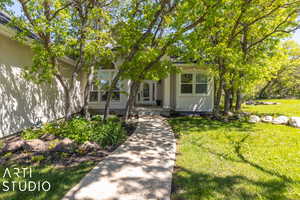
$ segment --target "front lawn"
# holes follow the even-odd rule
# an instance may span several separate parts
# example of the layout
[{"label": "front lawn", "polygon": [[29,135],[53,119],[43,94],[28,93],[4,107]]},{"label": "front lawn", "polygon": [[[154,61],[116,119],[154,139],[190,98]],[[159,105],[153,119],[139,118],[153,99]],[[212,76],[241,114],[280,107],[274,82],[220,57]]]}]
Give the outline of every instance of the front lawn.
[{"label": "front lawn", "polygon": [[[56,168],[51,165],[45,165],[37,167],[32,167],[32,177],[30,178],[28,173],[25,175],[28,177],[18,177],[12,173],[10,179],[6,173],[5,178],[3,178],[6,167],[11,171],[9,172],[15,172],[14,169],[15,168],[21,169],[22,167],[27,168],[31,166],[25,165],[20,165],[0,166],[0,200],[51,200],[56,200],[60,199],[64,196],[66,192],[78,183],[81,179],[87,173],[94,167],[96,163],[90,162],[86,162],[77,166],[64,168]],[[45,192],[41,189],[39,190],[37,189],[39,182],[41,186],[47,180],[50,184],[50,191]],[[36,184],[36,189],[30,193],[28,185],[31,180]],[[27,191],[21,192],[19,189],[19,183],[22,190],[24,189],[26,183]],[[12,183],[14,180],[16,182],[14,190]],[[44,188],[48,191],[48,185],[44,184]],[[3,185],[4,181],[9,181],[9,184]],[[9,187],[9,191],[5,192],[7,189],[6,185]],[[34,188],[33,184],[31,184],[31,188]]]},{"label": "front lawn", "polygon": [[289,200],[300,199],[300,130],[292,127],[260,123],[256,124],[249,124],[245,122],[234,121],[226,123],[199,117],[195,118],[187,117],[174,118],[169,121],[175,131],[178,135],[178,151],[176,165],[173,182],[173,189],[172,200],[247,200]]},{"label": "front lawn", "polygon": [[262,100],[260,101],[268,102],[272,102],[281,103],[278,105],[244,105],[243,110],[254,114],[263,115],[277,115],[275,116],[281,115],[290,116],[288,117],[299,116],[300,118],[300,99],[271,99],[269,100]]}]

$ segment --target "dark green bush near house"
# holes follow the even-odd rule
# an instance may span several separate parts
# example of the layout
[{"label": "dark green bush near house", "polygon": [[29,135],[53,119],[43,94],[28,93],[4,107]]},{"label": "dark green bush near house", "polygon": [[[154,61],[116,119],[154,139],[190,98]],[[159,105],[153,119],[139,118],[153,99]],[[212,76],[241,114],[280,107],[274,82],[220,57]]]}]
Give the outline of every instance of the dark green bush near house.
[{"label": "dark green bush near house", "polygon": [[93,130],[94,126],[98,125],[97,124],[96,122],[92,122],[80,117],[76,117],[78,118],[73,118],[72,120],[64,122],[62,122],[59,126],[58,130],[55,135],[59,136],[73,140],[78,143],[84,143],[84,142],[89,140]]},{"label": "dark green bush near house", "polygon": [[126,135],[125,131],[120,123],[113,120],[111,121],[109,121],[105,124],[98,125],[94,127],[94,130],[91,135],[91,141],[93,141],[104,147],[112,145],[118,144],[125,140],[126,136]]},{"label": "dark green bush near house", "polygon": [[33,139],[37,139],[42,136],[42,135],[46,133],[50,133],[55,135],[55,131],[57,130],[57,124],[55,123],[47,123],[42,126],[43,127],[36,129],[38,128],[30,128],[23,131],[21,135],[23,139],[28,140]]},{"label": "dark green bush near house", "polygon": [[101,116],[94,116],[91,121],[84,119],[86,118],[78,117],[74,118],[68,121],[53,123],[48,123],[44,125],[39,129],[27,129],[21,134],[22,138],[27,140],[40,138],[43,134],[52,134],[59,137],[64,138],[68,138],[80,144],[81,144],[87,141],[92,141],[96,142],[103,147],[119,144],[126,139],[126,133],[118,117],[113,116],[108,119],[107,123],[102,123]]}]

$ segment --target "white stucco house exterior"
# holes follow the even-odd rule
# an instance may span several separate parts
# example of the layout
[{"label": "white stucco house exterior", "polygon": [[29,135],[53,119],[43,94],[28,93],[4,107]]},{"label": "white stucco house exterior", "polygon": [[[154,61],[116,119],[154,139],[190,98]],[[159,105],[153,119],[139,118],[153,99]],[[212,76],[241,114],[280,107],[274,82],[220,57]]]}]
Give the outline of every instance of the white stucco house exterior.
[{"label": "white stucco house exterior", "polygon": [[[9,20],[8,16],[0,12],[0,116],[0,137],[6,136],[32,126],[40,122],[48,122],[62,117],[64,112],[63,94],[63,90],[58,82],[54,80],[50,83],[46,83],[37,85],[30,81],[25,79],[22,74],[25,66],[31,65],[32,61],[33,53],[29,47],[14,40],[12,37],[16,31],[6,26]],[[142,83],[135,103],[137,107],[147,107],[147,109],[158,109],[169,114],[172,112],[211,112],[213,109],[213,80],[206,70],[194,64],[174,63],[174,65],[181,69],[181,73],[172,73],[166,78],[160,81],[146,80]],[[115,69],[100,69],[94,78],[102,84],[94,84],[90,89],[89,109],[94,112],[101,113],[104,109],[106,97],[106,92],[102,89],[101,85],[109,84],[115,73]],[[124,111],[128,97],[131,80],[122,80],[115,91],[111,105],[111,111]],[[73,98],[74,103],[73,113],[79,112],[78,108],[83,102],[82,98],[86,81],[86,76],[82,75],[77,80],[78,93]],[[63,73],[67,79],[71,74],[73,63],[71,59],[64,58],[61,61],[64,67]]]},{"label": "white stucco house exterior", "polygon": [[[162,112],[167,114],[171,112],[211,112],[213,109],[213,100],[214,92],[213,79],[205,69],[200,67],[195,64],[174,63],[175,66],[180,69],[180,73],[172,73],[166,78],[160,81],[146,80],[141,84],[135,103],[136,107],[147,107],[148,110],[161,108]],[[95,78],[97,80],[90,90],[89,109],[100,112],[104,110],[106,99],[106,91],[101,89],[101,85],[105,85],[110,83],[116,71],[112,69],[104,69],[99,71]],[[119,111],[123,111],[125,108],[131,82],[130,80],[123,80],[118,84],[118,88],[114,92],[113,99],[111,105],[112,110]]]}]

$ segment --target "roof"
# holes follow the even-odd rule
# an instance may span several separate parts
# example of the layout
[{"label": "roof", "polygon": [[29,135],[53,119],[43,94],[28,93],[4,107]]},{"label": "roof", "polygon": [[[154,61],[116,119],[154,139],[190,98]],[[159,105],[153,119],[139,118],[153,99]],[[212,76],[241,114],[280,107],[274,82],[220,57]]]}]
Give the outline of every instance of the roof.
[{"label": "roof", "polygon": [[4,24],[4,25],[10,22],[11,19],[10,19],[8,15],[1,11],[0,12],[0,24]]},{"label": "roof", "polygon": [[[11,17],[9,15],[2,11],[0,11],[0,24],[4,25],[8,25],[9,23],[10,21],[11,23]],[[18,32],[22,32],[22,29],[16,26],[10,26],[11,28],[16,30]],[[35,34],[31,33],[28,37],[32,39],[38,39],[38,38]]]}]

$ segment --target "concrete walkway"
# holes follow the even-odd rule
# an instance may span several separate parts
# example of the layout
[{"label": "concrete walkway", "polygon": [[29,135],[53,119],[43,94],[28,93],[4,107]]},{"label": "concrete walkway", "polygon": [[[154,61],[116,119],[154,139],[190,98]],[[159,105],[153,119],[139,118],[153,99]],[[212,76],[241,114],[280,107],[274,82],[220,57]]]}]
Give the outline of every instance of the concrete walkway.
[{"label": "concrete walkway", "polygon": [[72,189],[67,193],[63,200],[170,200],[172,173],[175,159],[176,145],[174,135],[169,125],[164,120],[164,118],[152,116],[140,118],[139,126],[133,135],[121,146],[117,150],[102,161],[89,173]]}]

